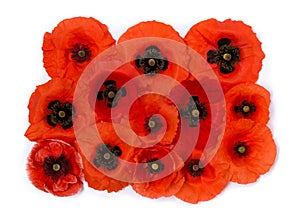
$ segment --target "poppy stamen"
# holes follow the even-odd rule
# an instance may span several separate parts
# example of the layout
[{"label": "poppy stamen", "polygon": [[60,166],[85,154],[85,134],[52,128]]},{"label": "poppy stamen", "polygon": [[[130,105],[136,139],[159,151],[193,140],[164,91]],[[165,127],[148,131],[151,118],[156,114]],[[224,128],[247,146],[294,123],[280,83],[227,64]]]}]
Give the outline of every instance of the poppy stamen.
[{"label": "poppy stamen", "polygon": [[119,98],[122,97],[126,96],[126,89],[123,87],[120,89],[117,88],[116,81],[112,80],[109,80],[104,83],[105,88],[103,91],[99,91],[97,95],[97,98],[99,101],[105,99],[107,100],[107,107],[111,108],[116,106]]},{"label": "poppy stamen", "polygon": [[199,159],[191,159],[186,165],[187,172],[193,177],[197,177],[201,176],[204,172],[204,167],[202,163],[201,163]]},{"label": "poppy stamen", "polygon": [[118,167],[118,157],[121,156],[122,152],[122,151],[119,146],[116,146],[112,147],[108,144],[101,144],[100,146],[96,148],[96,156],[95,156],[93,161],[94,165],[98,168],[101,166],[102,166],[108,170],[112,170]]},{"label": "poppy stamen", "polygon": [[77,54],[78,54],[78,56],[82,58],[85,57],[86,54],[84,50],[79,50]]},{"label": "poppy stamen", "polygon": [[64,118],[66,115],[65,111],[62,110],[58,112],[58,116],[61,118]]},{"label": "poppy stamen", "polygon": [[223,55],[223,59],[227,61],[230,61],[232,57],[230,53],[226,53]]},{"label": "poppy stamen", "polygon": [[243,112],[248,113],[250,111],[250,107],[248,105],[244,105],[246,106],[243,106]]},{"label": "poppy stamen", "polygon": [[190,127],[194,127],[198,126],[200,120],[204,120],[207,116],[208,114],[206,106],[204,102],[200,102],[199,97],[197,96],[191,96],[190,99],[190,101],[186,109],[182,110],[182,113],[185,118],[189,120],[189,123]]},{"label": "poppy stamen", "polygon": [[250,116],[255,112],[256,112],[256,107],[253,102],[249,102],[246,100],[245,100],[239,105],[234,106],[234,112],[238,114],[240,114],[244,117],[246,118]]},{"label": "poppy stamen", "polygon": [[159,117],[155,116],[152,116],[145,119],[145,124],[144,126],[146,130],[148,133],[157,132],[162,126],[161,122],[160,121]]},{"label": "poppy stamen", "polygon": [[150,173],[155,174],[156,174],[164,170],[164,166],[162,162],[156,158],[154,158],[148,162],[148,169]]},{"label": "poppy stamen", "polygon": [[71,50],[71,57],[75,62],[82,63],[90,60],[92,56],[91,51],[87,45],[83,44],[75,44]]},{"label": "poppy stamen", "polygon": [[72,104],[68,102],[64,103],[62,103],[58,100],[53,100],[55,101],[50,102],[48,106],[48,108],[50,111],[46,118],[49,125],[54,127],[59,124],[63,129],[67,129],[72,127],[73,125],[72,117],[74,116],[75,112],[75,110]]},{"label": "poppy stamen", "polygon": [[53,181],[56,181],[63,176],[67,175],[69,173],[70,169],[70,164],[68,159],[63,155],[59,156],[61,157],[56,158],[53,156],[46,157],[43,162],[43,170],[45,174],[46,175],[52,178]]},{"label": "poppy stamen", "polygon": [[244,157],[248,155],[249,151],[249,147],[245,144],[247,143],[242,142],[238,142],[234,147],[234,150],[236,154],[240,157]]},{"label": "poppy stamen", "polygon": [[230,45],[231,44],[231,40],[226,38],[221,38],[218,42],[218,49],[216,50],[209,50],[207,53],[207,60],[210,64],[214,64],[215,62],[220,68],[220,72],[224,74],[227,74],[232,73],[235,69],[235,64],[240,61],[240,52],[238,48],[234,46]]},{"label": "poppy stamen", "polygon": [[155,59],[152,58],[148,60],[148,64],[151,66],[154,66],[156,63]]},{"label": "poppy stamen", "polygon": [[53,163],[52,169],[55,171],[59,171],[61,167],[60,168],[60,164],[56,163],[54,165]]},{"label": "poppy stamen", "polygon": [[145,51],[143,55],[139,55],[137,56],[135,61],[136,67],[141,69],[142,70],[144,74],[152,76],[162,71],[164,71],[167,69],[168,65],[168,60],[165,56],[164,58],[159,48],[155,46],[149,46]]},{"label": "poppy stamen", "polygon": [[191,113],[193,117],[197,117],[195,118],[199,117],[200,113],[199,110],[195,109],[191,111],[193,112]]}]

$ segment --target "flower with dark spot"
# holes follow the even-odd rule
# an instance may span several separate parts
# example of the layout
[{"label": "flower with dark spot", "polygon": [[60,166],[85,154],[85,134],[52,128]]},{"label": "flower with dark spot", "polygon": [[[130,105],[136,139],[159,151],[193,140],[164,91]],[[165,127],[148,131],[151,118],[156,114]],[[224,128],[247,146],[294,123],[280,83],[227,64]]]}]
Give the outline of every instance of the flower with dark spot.
[{"label": "flower with dark spot", "polygon": [[237,183],[246,184],[254,182],[258,179],[260,175],[265,174],[272,166],[276,157],[276,146],[272,137],[272,134],[269,128],[264,124],[248,119],[238,119],[240,120],[233,121],[227,124],[226,131],[224,135],[222,143],[216,156],[222,159],[224,163],[230,164],[229,170],[230,176],[230,180]]},{"label": "flower with dark spot", "polygon": [[176,195],[176,197],[186,202],[195,204],[201,201],[206,201],[211,199],[223,191],[229,181],[228,165],[221,162],[214,157],[209,159],[207,150],[203,156],[203,152],[198,150],[194,150],[189,159],[185,162],[185,166],[181,170],[185,177],[185,181],[182,187]]},{"label": "flower with dark spot", "polygon": [[262,67],[262,61],[265,56],[261,47],[261,43],[251,27],[245,24],[241,21],[236,21],[229,19],[223,21],[219,21],[215,19],[207,19],[209,20],[202,21],[194,25],[188,32],[184,38],[188,46],[195,50],[203,57],[204,57],[213,69],[219,79],[224,91],[226,91],[238,83],[247,82],[256,82],[258,78],[258,74]]},{"label": "flower with dark spot", "polygon": [[[174,104],[170,103],[166,97],[156,94],[151,93],[142,96],[133,103],[129,112],[129,122],[133,131],[139,136],[144,137],[142,140],[144,144],[150,146],[154,142],[158,143],[162,145],[166,145],[171,144],[175,137],[177,131],[178,125],[178,111]],[[160,142],[155,142],[159,139],[161,139]]]},{"label": "flower with dark spot", "polygon": [[116,106],[119,98],[126,96],[126,89],[123,87],[120,89],[117,88],[117,84],[116,81],[112,80],[108,80],[104,82],[104,85],[105,89],[98,92],[97,99],[98,101],[105,100],[106,100],[107,104],[107,107],[111,108]]},{"label": "flower with dark spot", "polygon": [[43,60],[45,68],[50,77],[65,77],[70,79],[77,80],[81,75],[86,66],[90,63],[90,61],[103,51],[114,45],[115,41],[104,24],[93,18],[81,17],[74,17],[62,21],[55,27],[51,33],[47,32],[45,34],[42,48],[44,57]]},{"label": "flower with dark spot", "polygon": [[160,49],[155,46],[149,46],[145,51],[143,55],[138,55],[136,58],[136,67],[142,70],[144,74],[149,75],[149,76],[154,75],[162,71],[165,71],[168,67],[168,62],[167,58],[162,56]]},{"label": "flower with dark spot", "polygon": [[251,83],[243,83],[238,85],[237,85],[230,89],[225,95],[226,102],[226,106],[227,122],[232,121],[240,119],[249,119],[266,124],[269,120],[270,93],[266,89],[261,86],[257,84]]},{"label": "flower with dark spot", "polygon": [[181,158],[178,154],[173,152],[171,154],[171,149],[165,146],[159,145],[154,145],[156,146],[145,148],[140,148],[136,149],[133,158],[133,160],[137,165],[134,176],[135,182],[130,184],[135,192],[143,196],[151,198],[168,197],[173,195],[177,193],[184,183],[184,179],[183,175],[180,170],[184,164]]},{"label": "flower with dark spot", "polygon": [[81,190],[83,186],[82,177],[83,177],[81,159],[74,147],[62,141],[56,140],[44,140],[36,143],[32,149],[28,158],[27,169],[28,174],[29,178],[33,184],[35,186],[42,191],[51,193],[57,196],[68,196],[73,195],[77,193]]},{"label": "flower with dark spot", "polygon": [[47,121],[50,126],[55,126],[59,124],[63,129],[67,129],[72,127],[73,126],[72,117],[74,116],[75,110],[71,103],[67,102],[66,103],[62,103],[58,100],[53,100],[55,101],[50,102],[48,106],[48,108],[50,111],[48,115],[47,116]]},{"label": "flower with dark spot", "polygon": [[[161,22],[153,21],[147,21],[145,22],[141,22],[127,29],[120,37],[118,41],[119,44],[135,39],[140,42],[144,39],[145,43],[139,43],[140,46],[132,47],[133,50],[130,59],[134,61],[130,63],[138,70],[140,74],[144,74],[148,76],[149,80],[158,75],[165,75],[170,77],[179,82],[183,81],[189,76],[189,72],[181,66],[188,67],[189,59],[190,59],[185,46],[185,42],[176,30],[171,26]],[[175,47],[167,45],[167,40],[179,42],[173,44]],[[169,60],[178,60],[179,58],[182,65],[180,66],[174,62]]]},{"label": "flower with dark spot", "polygon": [[122,152],[122,151],[119,146],[113,146],[113,147],[108,144],[100,144],[100,146],[96,148],[96,153],[95,157],[93,161],[93,164],[98,168],[102,166],[108,170],[112,170],[116,168],[118,165],[118,157],[121,156]]},{"label": "flower with dark spot", "polygon": [[87,123],[84,118],[75,116],[75,111],[80,108],[73,105],[73,97],[76,84],[71,80],[59,78],[54,78],[44,84],[38,86],[34,92],[31,96],[28,106],[29,112],[29,119],[30,125],[26,131],[25,135],[29,140],[34,141],[38,141],[42,139],[58,138],[67,142],[72,143],[75,139],[73,125],[75,120],[79,124]]},{"label": "flower with dark spot", "polygon": [[[92,134],[95,128],[94,125],[85,127],[84,129],[80,130],[76,136],[76,140],[75,147],[79,150],[83,160],[84,174],[85,179],[89,187],[100,191],[105,190],[109,192],[118,191],[122,189],[128,185],[128,181],[124,180],[118,180],[126,178],[129,181],[127,174],[132,177],[132,173],[122,165],[122,161],[133,162],[129,159],[132,157],[133,149],[122,141],[116,132],[115,127],[119,125],[106,122],[100,122],[96,124],[96,134],[101,136],[102,142],[99,142],[99,138]],[[122,127],[123,134],[126,133],[126,129]]]}]

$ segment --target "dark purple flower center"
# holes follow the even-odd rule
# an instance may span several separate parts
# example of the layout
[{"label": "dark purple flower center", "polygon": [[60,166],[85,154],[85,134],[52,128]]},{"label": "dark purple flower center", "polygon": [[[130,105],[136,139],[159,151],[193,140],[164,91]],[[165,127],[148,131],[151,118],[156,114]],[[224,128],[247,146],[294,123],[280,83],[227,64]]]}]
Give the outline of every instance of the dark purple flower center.
[{"label": "dark purple flower center", "polygon": [[151,159],[148,163],[147,162],[149,172],[153,174],[157,174],[164,170],[164,166],[162,162],[156,158]]},{"label": "dark purple flower center", "polygon": [[67,129],[72,127],[73,125],[72,117],[74,116],[75,112],[75,110],[72,104],[68,102],[64,103],[62,103],[58,100],[53,100],[55,101],[50,102],[48,106],[48,108],[50,111],[46,118],[49,125],[54,127],[59,124],[60,124],[63,129]]},{"label": "dark purple flower center", "polygon": [[116,106],[118,101],[120,97],[122,97],[126,96],[127,93],[125,88],[123,87],[120,89],[117,88],[116,81],[112,80],[108,80],[104,82],[105,89],[103,91],[99,91],[97,97],[98,100],[107,100],[107,107],[111,108]]},{"label": "dark purple flower center", "polygon": [[245,142],[239,142],[235,144],[234,149],[235,154],[239,156],[237,157],[246,157],[249,153],[249,146],[247,146]]},{"label": "dark purple flower center", "polygon": [[193,177],[197,177],[201,176],[204,172],[204,170],[205,170],[203,165],[200,161],[199,159],[191,159],[186,165],[187,172]]},{"label": "dark purple flower center", "polygon": [[56,158],[54,156],[50,156],[44,159],[43,166],[44,173],[52,179],[53,181],[57,181],[59,178],[63,177],[69,173],[71,168],[69,160],[63,155],[60,155],[60,157]]},{"label": "dark purple flower center", "polygon": [[75,44],[71,50],[71,57],[75,62],[82,63],[90,60],[92,55],[90,50],[88,46],[84,44]]},{"label": "dark purple flower center", "polygon": [[234,109],[235,113],[240,114],[244,117],[248,117],[252,115],[256,110],[256,107],[253,102],[249,102],[246,100],[244,100],[240,105],[234,106]]},{"label": "dark purple flower center", "polygon": [[143,55],[138,55],[136,58],[135,62],[136,66],[142,70],[144,74],[151,76],[152,76],[160,72],[161,71],[165,71],[168,67],[168,59],[165,57],[163,57],[161,52],[159,48],[155,46],[149,46],[145,51]]},{"label": "dark purple flower center", "polygon": [[216,50],[209,50],[207,54],[207,61],[211,64],[216,63],[220,68],[220,72],[224,74],[228,74],[233,72],[235,69],[235,64],[240,61],[240,52],[238,48],[234,46],[230,45],[231,41],[230,39],[226,38],[221,38],[218,42],[218,49]]},{"label": "dark purple flower center", "polygon": [[145,122],[144,126],[145,130],[149,133],[154,133],[158,131],[162,126],[161,122],[160,121],[159,117],[158,117],[154,115],[155,116],[147,117],[145,120]]},{"label": "dark purple flower center", "polygon": [[100,145],[96,150],[96,155],[93,161],[94,165],[98,168],[101,166],[105,167],[107,170],[111,170],[115,169],[118,165],[118,157],[121,156],[122,152],[121,148],[118,146],[111,146],[108,144],[100,144]]},{"label": "dark purple flower center", "polygon": [[198,96],[192,96],[191,95],[189,104],[188,104],[186,109],[182,110],[181,113],[183,116],[184,117],[189,120],[189,123],[190,127],[197,127],[199,123],[200,120],[204,120],[207,117],[208,113],[205,103],[200,101]]}]

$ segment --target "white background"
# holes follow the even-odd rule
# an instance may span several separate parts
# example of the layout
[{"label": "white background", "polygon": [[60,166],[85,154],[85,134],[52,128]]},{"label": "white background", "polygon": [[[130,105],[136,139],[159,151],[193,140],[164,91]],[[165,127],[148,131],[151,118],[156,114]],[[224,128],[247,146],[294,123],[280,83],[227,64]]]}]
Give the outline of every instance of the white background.
[{"label": "white background", "polygon": [[[300,85],[298,78],[300,57],[299,8],[296,1],[257,1],[251,0],[243,1],[219,0],[193,1],[184,0],[171,2],[161,0],[119,1],[110,0],[104,1],[75,0],[71,1],[55,0],[49,1],[9,0],[0,2],[0,90],[0,120],[1,124],[0,153],[0,201],[0,218],[126,218],[245,218],[299,218],[300,179],[299,181],[300,167],[298,160],[300,153],[299,129],[300,101],[298,96]],[[242,20],[253,27],[259,38],[263,43],[263,49],[266,55],[258,83],[267,88],[272,93],[271,118],[269,124],[278,147],[278,157],[271,171],[265,175],[256,183],[246,186],[231,184],[215,199],[195,205],[185,203],[175,198],[165,198],[153,200],[139,196],[128,187],[120,192],[111,194],[90,189],[86,186],[84,191],[75,196],[64,198],[55,197],[37,190],[28,180],[25,169],[26,160],[32,145],[23,135],[28,126],[27,118],[28,114],[27,106],[28,100],[36,85],[44,83],[49,79],[43,68],[41,47],[44,32],[51,31],[61,20],[75,16],[91,16],[108,25],[115,40],[129,27],[139,22],[153,19],[170,24],[183,36],[193,24],[209,18]]]}]

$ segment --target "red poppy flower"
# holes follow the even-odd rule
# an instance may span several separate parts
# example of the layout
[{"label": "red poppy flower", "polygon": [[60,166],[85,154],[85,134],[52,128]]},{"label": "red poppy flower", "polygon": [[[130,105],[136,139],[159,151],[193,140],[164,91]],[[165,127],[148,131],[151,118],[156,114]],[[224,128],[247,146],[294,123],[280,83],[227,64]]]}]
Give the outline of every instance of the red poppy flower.
[{"label": "red poppy flower", "polygon": [[188,46],[195,50],[210,63],[212,67],[219,79],[225,91],[236,84],[243,82],[256,82],[258,78],[258,74],[262,66],[262,61],[265,55],[264,54],[261,47],[261,43],[258,39],[252,28],[241,21],[235,21],[228,19],[222,22],[218,21],[215,19],[209,19],[198,23],[192,27],[186,35],[185,40]]},{"label": "red poppy flower", "polygon": [[72,100],[73,102],[73,93],[75,88],[75,84],[72,80],[55,78],[42,85],[37,86],[36,90],[32,95],[29,102],[28,106],[29,110],[29,119],[30,125],[25,134],[28,139],[32,141],[37,141],[42,139],[53,138],[58,138],[68,142],[73,142],[75,138],[73,130],[73,125],[75,121],[82,124],[88,122],[77,116],[76,118],[76,111],[84,110],[83,108],[74,106]]},{"label": "red poppy flower", "polygon": [[[208,145],[211,147],[218,147],[218,140],[222,133],[222,127],[224,127],[225,110],[219,110],[225,107],[221,97],[222,95],[215,91],[215,87],[209,87],[214,84],[213,80],[204,77],[203,82],[204,83],[210,84],[207,91],[203,89],[202,84],[195,80],[186,80],[182,82],[180,86],[183,86],[188,92],[182,92],[177,86],[170,92],[170,99],[173,100],[179,109],[181,119],[180,122],[180,132],[177,132],[176,140],[181,139],[179,144],[184,147],[180,147],[178,153],[182,156],[188,158],[190,154],[186,154],[189,150],[186,148],[196,146],[198,150],[203,150]],[[210,99],[207,98],[209,94]],[[205,86],[207,90],[207,85],[205,85]]]},{"label": "red poppy flower", "polygon": [[186,202],[195,204],[201,201],[205,201],[209,200],[213,198],[220,193],[225,188],[229,181],[228,174],[228,165],[220,162],[215,158],[209,161],[205,159],[210,159],[207,152],[204,157],[202,152],[196,149],[185,163],[185,165],[181,170],[185,177],[185,181],[181,189],[176,195],[176,197]]},{"label": "red poppy flower", "polygon": [[[154,76],[157,74],[162,74],[170,76],[180,82],[188,77],[189,73],[178,65],[176,65],[174,60],[180,60],[184,67],[188,65],[188,56],[186,52],[186,48],[183,46],[184,40],[180,36],[177,31],[173,29],[170,25],[155,21],[148,21],[139,23],[131,27],[119,38],[118,43],[120,43],[131,40],[136,39],[138,43],[139,47],[138,49],[134,43],[130,44],[131,43],[126,44],[133,55],[129,60],[134,60],[132,63],[140,73],[149,76]],[[171,40],[172,44],[168,43],[165,39]],[[146,39],[141,43],[142,38]],[[176,45],[175,41],[179,42]]]},{"label": "red poppy flower", "polygon": [[267,123],[269,119],[270,93],[266,89],[259,85],[251,83],[244,83],[235,86],[228,91],[225,95],[226,100],[227,116],[227,121],[237,120],[242,118],[255,120],[255,121],[263,123]]},{"label": "red poppy flower", "polygon": [[81,159],[79,155],[76,151],[74,147],[62,141],[58,140],[44,140],[36,143],[32,149],[28,158],[27,169],[29,178],[35,187],[45,192],[48,192],[58,196],[68,196],[73,195],[77,193],[81,190],[83,186],[82,179],[82,168]]},{"label": "red poppy flower", "polygon": [[[92,91],[89,97],[91,106],[93,102],[95,105],[96,122],[103,121],[109,122],[114,121],[120,121],[120,120],[124,113],[124,106],[133,99],[137,98],[137,94],[138,90],[136,84],[125,84],[136,76],[132,71],[132,66],[124,65],[119,68],[113,72],[107,77],[102,85],[99,84],[96,79],[92,84],[89,85]],[[112,110],[114,111],[112,114]]]},{"label": "red poppy flower", "polygon": [[184,164],[181,158],[175,153],[170,153],[171,149],[164,146],[157,145],[150,148],[138,149],[135,153],[134,160],[138,165],[136,170],[135,177],[136,181],[142,181],[135,183],[131,184],[133,189],[139,194],[143,196],[151,198],[168,197],[173,195],[177,193],[182,186],[184,182],[184,178],[180,170]]},{"label": "red poppy flower", "polygon": [[[76,146],[82,156],[84,168],[84,177],[90,187],[99,190],[107,190],[108,192],[119,191],[128,185],[126,180],[131,179],[132,174],[129,168],[122,166],[122,160],[131,162],[129,158],[133,156],[131,147],[122,141],[114,130],[112,123],[106,123],[104,122],[96,124],[96,127],[92,126],[84,127],[76,136]],[[127,130],[123,128],[124,134]],[[101,140],[99,137],[100,134]]]},{"label": "red poppy flower", "polygon": [[75,17],[74,18],[66,19],[61,22],[53,29],[52,33],[45,32],[42,50],[43,48],[44,58],[44,66],[50,77],[65,77],[77,80],[89,62],[100,53],[111,46],[115,45],[115,40],[113,39],[106,26],[93,18]]},{"label": "red poppy flower", "polygon": [[171,103],[170,103],[166,97],[156,94],[147,94],[142,96],[133,103],[130,110],[129,115],[129,122],[131,126],[133,131],[139,136],[141,140],[145,145],[147,147],[158,143],[164,145],[171,144],[175,137],[178,125],[178,111],[176,107]]},{"label": "red poppy flower", "polygon": [[241,120],[234,121],[228,124],[226,130],[221,146],[217,155],[223,159],[223,161],[230,164],[230,169],[231,181],[244,184],[255,182],[259,177],[259,176],[268,172],[273,164],[276,157],[276,146],[272,137],[272,134],[269,128],[265,125],[249,119],[239,119]]}]

